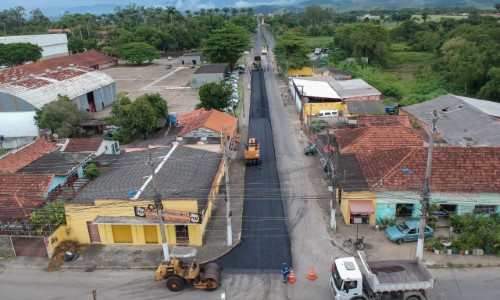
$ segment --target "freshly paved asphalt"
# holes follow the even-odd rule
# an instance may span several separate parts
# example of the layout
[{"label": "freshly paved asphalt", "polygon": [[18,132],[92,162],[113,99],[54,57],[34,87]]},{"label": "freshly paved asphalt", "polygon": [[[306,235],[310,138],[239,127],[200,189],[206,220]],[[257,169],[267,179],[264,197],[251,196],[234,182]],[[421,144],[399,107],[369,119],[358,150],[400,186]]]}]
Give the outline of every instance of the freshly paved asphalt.
[{"label": "freshly paved asphalt", "polygon": [[260,145],[260,154],[262,162],[260,166],[247,166],[245,173],[245,184],[242,234],[240,244],[227,254],[216,261],[226,272],[239,269],[251,269],[261,272],[277,272],[283,262],[292,263],[290,240],[285,222],[283,205],[281,195],[280,183],[277,169],[272,128],[269,113],[269,108],[264,79],[264,72],[255,70],[252,74],[252,88],[248,136],[257,138]]}]

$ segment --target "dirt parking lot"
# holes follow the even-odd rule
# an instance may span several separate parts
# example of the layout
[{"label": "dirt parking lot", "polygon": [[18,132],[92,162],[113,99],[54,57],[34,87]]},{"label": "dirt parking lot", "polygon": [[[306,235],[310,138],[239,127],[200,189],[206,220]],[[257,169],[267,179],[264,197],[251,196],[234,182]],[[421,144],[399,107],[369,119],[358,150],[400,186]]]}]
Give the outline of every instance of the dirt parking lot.
[{"label": "dirt parking lot", "polygon": [[[117,92],[125,91],[129,94],[129,98],[133,100],[146,93],[159,93],[168,103],[169,112],[184,113],[193,110],[199,101],[198,90],[189,88],[189,76],[197,69],[191,69],[187,67],[181,66],[176,57],[170,60],[163,58],[162,59],[154,60],[152,64],[140,66],[122,64],[102,71],[113,78],[116,82]],[[110,109],[106,109],[99,118],[105,117],[110,111]],[[166,69],[165,66],[168,62],[174,66],[170,69]]]}]

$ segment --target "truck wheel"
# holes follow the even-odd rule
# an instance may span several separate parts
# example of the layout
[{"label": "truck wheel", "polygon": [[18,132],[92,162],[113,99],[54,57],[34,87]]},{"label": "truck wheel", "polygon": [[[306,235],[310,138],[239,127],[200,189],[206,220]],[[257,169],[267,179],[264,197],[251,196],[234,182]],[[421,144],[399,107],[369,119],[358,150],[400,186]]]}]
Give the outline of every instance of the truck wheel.
[{"label": "truck wheel", "polygon": [[167,278],[166,285],[169,290],[174,292],[178,292],[184,289],[184,281],[181,277],[177,276],[172,276]]},{"label": "truck wheel", "polygon": [[400,245],[403,243],[403,239],[400,238],[396,240],[396,242],[399,246]]}]

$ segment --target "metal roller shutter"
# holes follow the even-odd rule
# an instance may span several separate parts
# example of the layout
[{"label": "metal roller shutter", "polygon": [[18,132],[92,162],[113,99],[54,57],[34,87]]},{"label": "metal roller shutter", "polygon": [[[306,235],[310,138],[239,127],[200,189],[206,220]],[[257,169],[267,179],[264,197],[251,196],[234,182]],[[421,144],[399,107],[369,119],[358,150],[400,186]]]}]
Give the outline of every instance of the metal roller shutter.
[{"label": "metal roller shutter", "polygon": [[146,225],[144,226],[144,230],[145,242],[148,243],[158,243],[158,235],[157,226],[153,225]]},{"label": "metal roller shutter", "polygon": [[132,243],[133,241],[131,229],[131,225],[112,225],[113,236],[114,238],[114,243]]}]

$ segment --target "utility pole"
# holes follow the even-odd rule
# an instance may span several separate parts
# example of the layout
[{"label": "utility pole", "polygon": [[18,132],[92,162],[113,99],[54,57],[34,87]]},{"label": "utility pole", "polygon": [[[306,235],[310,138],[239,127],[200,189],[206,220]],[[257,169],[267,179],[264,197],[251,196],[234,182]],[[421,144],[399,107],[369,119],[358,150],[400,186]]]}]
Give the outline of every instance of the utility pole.
[{"label": "utility pole", "polygon": [[161,233],[162,245],[164,256],[164,260],[169,261],[170,259],[169,251],[166,239],[166,235],[164,226],[162,209],[163,209],[161,197],[160,192],[159,194],[157,183],[154,163],[151,156],[151,153],[148,154],[149,158],[149,163],[151,167],[153,185],[155,193],[155,205],[157,209],[157,213],[159,222],[160,231]]},{"label": "utility pole", "polygon": [[336,211],[334,206],[336,202],[336,197],[335,174],[336,176],[335,170],[335,166],[332,161],[332,149],[330,145],[330,139],[329,124],[327,127],[327,145],[328,153],[329,157],[328,162],[330,164],[330,168],[332,173],[331,177],[332,187],[332,197],[330,200],[330,229],[334,232],[336,232],[336,226],[335,215]]},{"label": "utility pole", "polygon": [[226,210],[227,232],[227,246],[230,247],[232,246],[232,229],[231,218],[230,195],[229,180],[228,159],[228,155],[227,153],[229,149],[228,142],[228,138],[225,134],[224,139],[224,144],[223,153],[225,169],[225,191],[226,199],[225,197],[226,205]]},{"label": "utility pole", "polygon": [[424,241],[425,235],[426,221],[429,209],[430,193],[430,189],[429,189],[431,173],[434,138],[435,126],[438,118],[436,110],[432,111],[432,117],[433,117],[430,130],[428,130],[429,139],[429,143],[425,175],[422,194],[419,233],[417,247],[416,257],[422,260],[423,256]]}]

